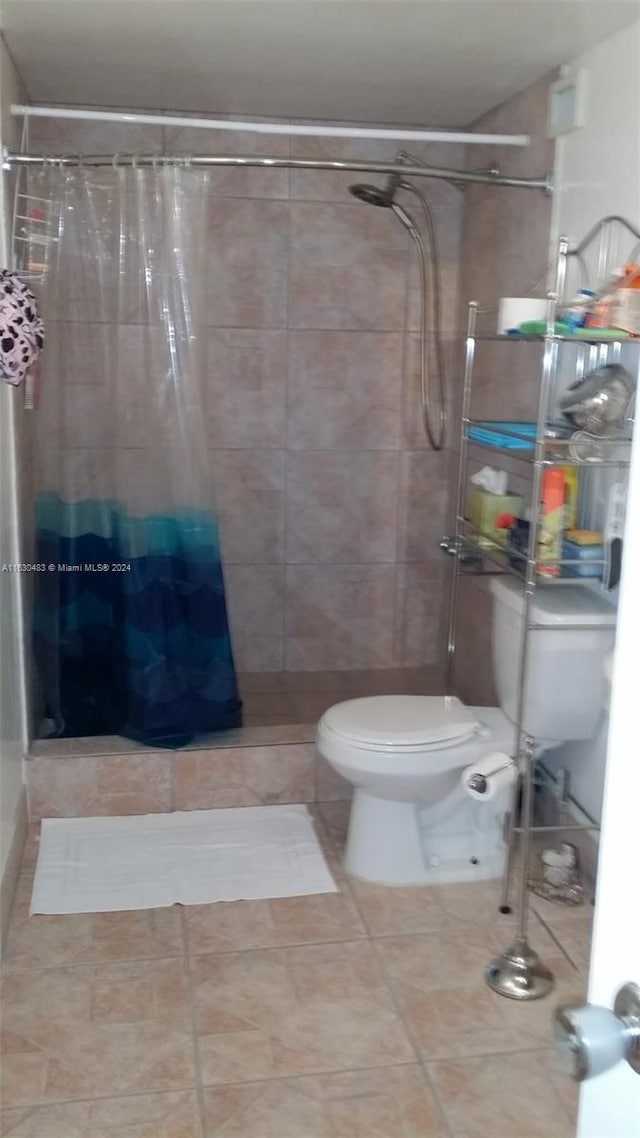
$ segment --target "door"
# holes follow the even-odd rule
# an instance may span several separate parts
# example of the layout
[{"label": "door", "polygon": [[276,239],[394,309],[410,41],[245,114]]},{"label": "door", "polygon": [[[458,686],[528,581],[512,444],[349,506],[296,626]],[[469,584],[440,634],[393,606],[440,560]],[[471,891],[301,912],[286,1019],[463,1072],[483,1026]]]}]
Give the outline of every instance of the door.
[{"label": "door", "polygon": [[[640,733],[638,727],[640,719],[640,536],[640,430],[636,429],[630,472],[623,565],[610,710],[610,720],[594,928],[590,966],[588,1003],[613,1009],[615,995],[623,985],[632,981],[640,986]],[[640,1076],[624,1061],[618,1062],[612,1069],[581,1084],[577,1138],[640,1138]]]}]

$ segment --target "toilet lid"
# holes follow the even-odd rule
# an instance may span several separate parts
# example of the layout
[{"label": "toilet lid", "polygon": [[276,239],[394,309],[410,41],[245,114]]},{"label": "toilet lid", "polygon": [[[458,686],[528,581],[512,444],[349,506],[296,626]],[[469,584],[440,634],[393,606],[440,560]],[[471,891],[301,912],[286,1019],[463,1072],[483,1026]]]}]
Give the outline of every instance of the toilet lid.
[{"label": "toilet lid", "polygon": [[414,749],[457,741],[469,737],[480,725],[473,712],[454,696],[417,696],[393,695],[354,699],[334,705],[323,716],[324,725],[337,734],[353,740],[363,746],[373,748]]}]

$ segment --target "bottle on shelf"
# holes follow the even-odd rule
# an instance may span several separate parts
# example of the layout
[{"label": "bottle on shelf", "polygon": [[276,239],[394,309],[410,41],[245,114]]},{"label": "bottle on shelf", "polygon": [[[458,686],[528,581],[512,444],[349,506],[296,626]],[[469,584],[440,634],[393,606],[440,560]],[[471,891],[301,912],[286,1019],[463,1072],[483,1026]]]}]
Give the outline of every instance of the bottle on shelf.
[{"label": "bottle on shelf", "polygon": [[578,467],[569,465],[562,467],[565,484],[565,507],[564,528],[567,530],[576,530],[578,523],[578,507],[579,497],[580,475]]},{"label": "bottle on shelf", "polygon": [[538,574],[544,577],[556,577],[560,575],[560,567],[558,563],[562,555],[562,543],[565,524],[566,488],[565,475],[562,468],[548,468],[544,471],[542,487],[541,510],[538,543]]}]

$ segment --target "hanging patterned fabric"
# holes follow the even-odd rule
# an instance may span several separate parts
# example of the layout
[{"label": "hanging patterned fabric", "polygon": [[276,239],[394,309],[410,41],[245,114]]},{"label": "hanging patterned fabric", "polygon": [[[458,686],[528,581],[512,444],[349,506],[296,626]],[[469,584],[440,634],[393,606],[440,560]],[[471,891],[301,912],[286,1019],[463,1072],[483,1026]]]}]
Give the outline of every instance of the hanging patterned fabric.
[{"label": "hanging patterned fabric", "polygon": [[0,378],[11,385],[18,385],[33,367],[44,344],[44,324],[39,314],[36,298],[26,286],[17,273],[3,268],[0,272]]}]

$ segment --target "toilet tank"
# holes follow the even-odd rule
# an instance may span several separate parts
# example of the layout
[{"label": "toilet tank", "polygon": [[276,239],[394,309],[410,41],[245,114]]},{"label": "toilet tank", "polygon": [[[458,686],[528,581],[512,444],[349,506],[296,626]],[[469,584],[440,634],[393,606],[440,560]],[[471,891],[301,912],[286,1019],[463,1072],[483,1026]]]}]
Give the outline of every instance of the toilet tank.
[{"label": "toilet tank", "polygon": [[[592,736],[602,711],[603,697],[603,662],[614,643],[616,611],[608,601],[587,587],[540,584],[536,589],[531,607],[526,683],[526,696],[523,714],[523,730],[533,737],[550,742],[587,739]],[[492,646],[494,677],[501,708],[514,723],[517,719],[519,666],[524,606],[524,583],[506,576],[492,578],[490,584],[493,604],[492,623]]]}]

